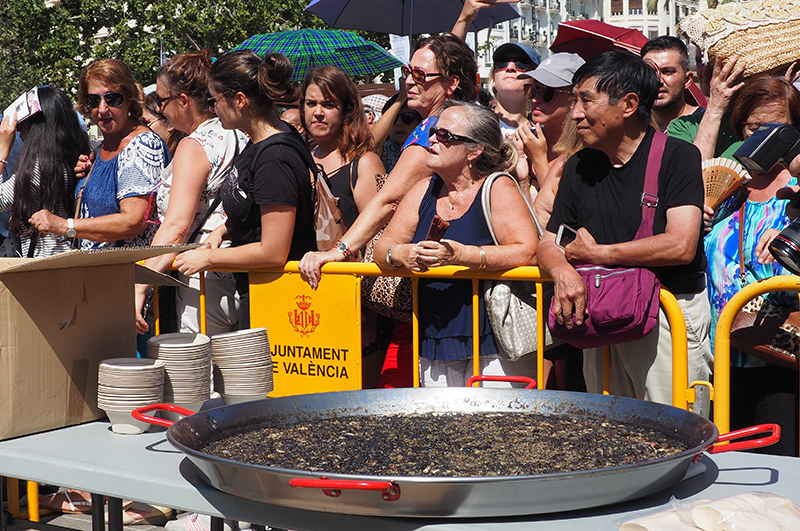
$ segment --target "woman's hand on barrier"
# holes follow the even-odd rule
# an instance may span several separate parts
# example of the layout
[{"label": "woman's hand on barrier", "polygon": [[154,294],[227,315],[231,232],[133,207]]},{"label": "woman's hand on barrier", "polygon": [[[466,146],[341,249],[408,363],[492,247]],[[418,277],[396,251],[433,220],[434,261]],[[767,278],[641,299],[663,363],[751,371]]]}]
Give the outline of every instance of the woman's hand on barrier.
[{"label": "woman's hand on barrier", "polygon": [[62,235],[66,233],[68,227],[66,219],[57,216],[46,209],[43,209],[36,212],[30,217],[28,221],[32,225],[42,234],[49,234]]},{"label": "woman's hand on barrier", "polygon": [[299,262],[299,267],[301,278],[309,284],[313,290],[317,288],[321,279],[321,268],[325,263],[332,262],[341,262],[345,260],[344,256],[340,251],[334,250],[325,251],[307,252]]},{"label": "woman's hand on barrier", "polygon": [[91,168],[95,159],[95,153],[93,152],[88,155],[79,154],[79,158],[74,170],[78,179],[80,179],[86,176]]},{"label": "woman's hand on barrier", "polygon": [[174,266],[182,273],[187,276],[210,269],[213,264],[211,258],[213,251],[207,244],[205,246],[178,254],[174,262]]},{"label": "woman's hand on barrier", "polygon": [[766,229],[758,241],[755,250],[756,255],[760,264],[770,264],[775,260],[769,250],[769,245],[780,232],[778,229]]},{"label": "woman's hand on barrier", "polygon": [[567,329],[582,325],[585,317],[588,313],[586,301],[586,288],[582,278],[572,266],[567,265],[550,272],[554,282],[554,295],[552,303],[552,309],[558,323],[564,325]]},{"label": "woman's hand on barrier", "polygon": [[410,269],[416,271],[425,271],[432,267],[438,267],[448,265],[458,265],[460,262],[459,256],[463,255],[464,244],[450,240],[444,239],[439,242],[433,241],[421,241],[412,248],[410,254],[415,259],[410,263],[405,265]]}]

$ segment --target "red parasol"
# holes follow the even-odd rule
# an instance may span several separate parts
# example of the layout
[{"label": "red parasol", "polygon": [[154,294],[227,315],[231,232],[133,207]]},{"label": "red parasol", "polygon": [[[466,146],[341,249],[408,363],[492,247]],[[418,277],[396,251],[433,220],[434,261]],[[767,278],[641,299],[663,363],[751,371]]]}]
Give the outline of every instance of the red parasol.
[{"label": "red parasol", "polygon": [[[551,51],[557,53],[561,52],[576,53],[587,61],[603,52],[617,48],[627,50],[639,54],[642,46],[648,42],[648,38],[639,30],[616,26],[597,20],[576,20],[559,23],[557,37],[550,47]],[[685,98],[688,103],[697,104],[703,107],[707,105],[706,99],[696,85],[692,81],[690,88],[686,91]]]}]

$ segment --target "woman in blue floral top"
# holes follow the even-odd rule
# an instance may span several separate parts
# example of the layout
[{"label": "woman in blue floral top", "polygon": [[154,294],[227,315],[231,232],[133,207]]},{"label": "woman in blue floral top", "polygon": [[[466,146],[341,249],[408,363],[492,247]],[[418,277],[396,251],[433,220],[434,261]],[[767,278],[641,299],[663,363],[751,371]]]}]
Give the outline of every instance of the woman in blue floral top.
[{"label": "woman in blue floral top", "polygon": [[[707,269],[708,289],[712,311],[712,342],[719,316],[727,303],[744,285],[777,275],[789,274],[771,257],[767,245],[790,221],[784,211],[788,201],[775,198],[776,190],[799,183],[786,169],[776,164],[769,172],[751,172],[752,180],[720,207],[711,230],[705,237],[704,242],[708,263]],[[782,425],[785,436],[782,441],[786,448],[771,447],[770,453],[797,454],[796,432],[797,382],[796,373],[769,364],[763,360],[731,348],[731,428],[735,429],[765,422],[775,422]],[[788,82],[780,78],[762,77],[748,82],[739,95],[732,113],[732,127],[743,141],[764,123],[790,123],[800,128],[800,95]],[[766,299],[773,304],[797,308],[797,293],[772,293]],[[740,267],[740,230],[742,242],[744,279]]]},{"label": "woman in blue floral top", "polygon": [[128,66],[116,59],[100,59],[89,64],[80,75],[77,110],[89,115],[102,132],[104,139],[89,174],[80,180],[76,189],[77,219],[59,217],[45,209],[32,215],[31,221],[41,233],[65,235],[70,238],[78,238],[83,249],[121,246],[125,247],[149,245],[158,225],[146,221],[150,195],[158,183],[162,171],[169,161],[169,153],[166,145],[160,137],[141,123],[144,96]]}]

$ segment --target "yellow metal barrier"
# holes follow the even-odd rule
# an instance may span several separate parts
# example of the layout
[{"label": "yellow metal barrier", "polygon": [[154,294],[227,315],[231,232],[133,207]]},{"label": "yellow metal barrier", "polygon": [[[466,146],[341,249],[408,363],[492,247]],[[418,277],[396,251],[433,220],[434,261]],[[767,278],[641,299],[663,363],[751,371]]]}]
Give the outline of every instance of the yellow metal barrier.
[{"label": "yellow metal barrier", "polygon": [[733,322],[737,314],[749,301],[757,296],[772,292],[800,292],[800,277],[787,275],[774,277],[749,284],[733,296],[723,309],[719,317],[716,329],[714,351],[714,382],[716,399],[714,403],[714,420],[721,434],[728,433],[730,429],[730,335]]}]

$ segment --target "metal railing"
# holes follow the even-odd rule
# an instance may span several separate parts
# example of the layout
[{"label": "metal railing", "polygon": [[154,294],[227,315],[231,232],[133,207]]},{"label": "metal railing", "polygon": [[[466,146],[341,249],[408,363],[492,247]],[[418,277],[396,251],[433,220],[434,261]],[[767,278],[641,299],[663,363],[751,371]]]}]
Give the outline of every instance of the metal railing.
[{"label": "metal railing", "polygon": [[730,429],[730,335],[734,319],[741,309],[752,299],[758,296],[772,292],[795,292],[800,293],[800,277],[788,275],[774,277],[749,284],[736,293],[726,305],[720,315],[716,329],[714,351],[714,382],[715,390],[714,411],[714,420],[721,434],[728,433]]},{"label": "metal railing", "polygon": [[[537,267],[524,266],[502,271],[480,271],[460,266],[445,266],[418,273],[403,268],[386,272],[373,263],[342,262],[338,263],[333,262],[322,266],[322,275],[379,276],[399,276],[411,278],[413,298],[412,316],[414,385],[419,387],[419,332],[418,283],[420,278],[470,279],[472,283],[473,341],[473,374],[480,374],[479,364],[478,297],[482,296],[479,287],[479,280],[527,280],[536,282],[537,308],[537,387],[544,388],[543,366],[545,315],[543,307],[543,283],[552,280]],[[661,289],[660,300],[671,326],[673,351],[673,406],[689,410],[695,399],[694,387],[688,386],[688,349],[686,325],[682,311],[675,297],[668,291]],[[299,273],[298,262],[290,262],[283,266],[258,270],[267,273]],[[206,333],[204,279],[201,274],[201,293],[200,297],[201,332]],[[604,388],[608,392],[608,381],[606,377]],[[251,306],[259,302],[251,299]],[[160,329],[156,321],[156,333]]]}]

